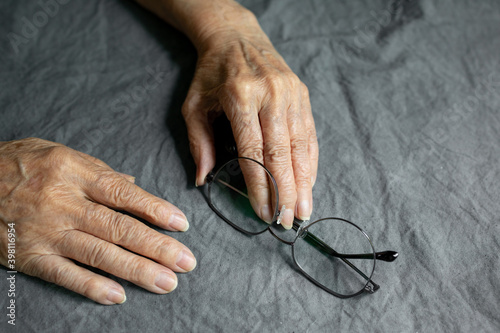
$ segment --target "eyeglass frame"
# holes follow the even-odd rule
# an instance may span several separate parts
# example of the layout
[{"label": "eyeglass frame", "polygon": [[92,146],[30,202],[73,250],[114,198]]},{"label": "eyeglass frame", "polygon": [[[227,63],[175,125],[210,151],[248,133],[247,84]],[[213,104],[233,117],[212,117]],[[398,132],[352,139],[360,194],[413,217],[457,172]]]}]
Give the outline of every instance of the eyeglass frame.
[{"label": "eyeglass frame", "polygon": [[[271,227],[275,224],[280,224],[281,218],[281,212],[279,209],[279,193],[276,181],[270,171],[260,162],[247,157],[236,157],[224,163],[215,173],[212,170],[206,177],[206,181],[208,185],[207,194],[207,202],[211,209],[221,218],[232,227],[240,232],[249,236],[253,236],[261,234],[268,230],[279,241],[292,247],[292,257],[295,265],[305,277],[317,286],[336,297],[344,299],[354,297],[365,292],[372,294],[376,292],[381,287],[371,279],[375,270],[377,260],[392,262],[399,256],[398,252],[394,251],[390,251],[376,252],[372,242],[370,238],[364,230],[354,223],[348,220],[337,217],[328,217],[319,219],[313,222],[294,219],[292,227],[296,234],[293,241],[286,241],[275,234]],[[230,163],[241,159],[255,162],[263,168],[273,183],[275,189],[276,203],[272,222],[262,231],[254,232],[249,231],[242,228],[231,221],[222,214],[212,202],[211,197],[211,186],[216,178],[226,165]],[[297,261],[295,257],[294,245],[297,240],[306,237],[310,237],[316,244],[314,246],[324,252],[340,259],[359,274],[367,281],[362,289],[355,293],[350,295],[344,295],[336,292],[322,284],[307,273]],[[324,220],[335,220],[347,223],[358,229],[368,241],[373,251],[372,253],[362,254],[341,254],[336,251],[307,230],[313,225]],[[362,272],[347,259],[373,259],[373,268],[369,277]],[[228,184],[224,184],[240,194],[248,198],[248,196]]]}]

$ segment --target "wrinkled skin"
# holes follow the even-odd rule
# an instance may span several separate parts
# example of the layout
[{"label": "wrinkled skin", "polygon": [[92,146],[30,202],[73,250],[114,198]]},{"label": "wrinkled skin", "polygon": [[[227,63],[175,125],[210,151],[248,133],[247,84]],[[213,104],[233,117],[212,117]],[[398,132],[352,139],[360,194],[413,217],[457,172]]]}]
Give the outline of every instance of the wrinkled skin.
[{"label": "wrinkled skin", "polygon": [[[215,154],[211,121],[214,113],[223,111],[230,121],[238,149],[239,156],[250,157],[264,164],[272,173],[278,184],[280,204],[286,206],[283,222],[284,228],[291,229],[294,215],[303,220],[309,219],[312,209],[312,187],[316,178],[318,159],[318,146],[307,88],[291,70],[274,48],[255,20],[248,19],[248,29],[218,31],[203,40],[203,46],[198,48],[199,56],[196,72],[183,108],[183,113],[188,129],[191,151],[198,168],[196,181],[197,185],[203,184],[205,176],[215,166]],[[264,174],[248,174],[252,171],[243,169],[248,186],[250,199],[254,209],[259,216],[268,222],[272,219],[269,185]]]},{"label": "wrinkled skin", "polygon": [[116,210],[128,212],[162,228],[173,231],[185,231],[188,227],[184,214],[177,208],[164,200],[151,195],[134,184],[134,178],[114,171],[102,161],[59,144],[39,139],[31,138],[9,142],[0,142],[0,235],[1,239],[0,264],[7,266],[7,242],[8,228],[13,226],[16,234],[15,269],[57,284],[74,291],[102,304],[114,304],[125,302],[125,292],[118,283],[75,264],[73,260],[95,267],[132,282],[150,291],[163,294],[172,291],[177,286],[177,278],[174,272],[187,272],[195,267],[196,261],[190,250],[178,241],[152,229],[135,219]]},{"label": "wrinkled skin", "polygon": [[[176,272],[188,272],[196,267],[196,260],[189,249],[174,239],[152,229],[128,215],[118,212],[124,211],[171,231],[185,231],[188,227],[184,214],[171,204],[146,192],[134,184],[134,178],[114,171],[102,161],[53,142],[31,138],[9,142],[0,142],[0,265],[9,265],[7,249],[9,229],[15,229],[16,240],[15,269],[70,289],[102,304],[116,304],[125,302],[125,292],[118,283],[75,264],[74,260],[103,270],[156,293],[166,293],[175,289],[177,282]],[[280,206],[285,205],[283,224],[289,230],[295,217],[308,220],[312,210],[312,187],[317,176],[318,147],[307,89],[276,51],[253,15],[233,0],[136,0],[141,4],[186,34],[198,51],[197,70],[182,111],[187,125],[191,149],[197,167],[196,184],[203,185],[207,174],[216,165],[211,122],[214,113],[224,112],[230,121],[240,155],[258,160],[269,169],[277,181],[280,197]],[[251,202],[258,215],[268,222],[272,219],[269,185],[263,174],[254,174],[250,169],[243,169],[248,185]]]}]

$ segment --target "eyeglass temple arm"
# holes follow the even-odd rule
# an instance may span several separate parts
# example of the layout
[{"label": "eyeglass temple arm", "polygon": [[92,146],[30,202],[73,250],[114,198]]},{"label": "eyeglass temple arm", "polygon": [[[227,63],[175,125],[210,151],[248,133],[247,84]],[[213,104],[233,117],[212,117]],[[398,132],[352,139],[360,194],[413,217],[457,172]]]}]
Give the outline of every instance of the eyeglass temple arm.
[{"label": "eyeglass temple arm", "polygon": [[[371,253],[365,254],[342,254],[338,253],[312,234],[308,232],[305,237],[313,241],[319,246],[321,247],[321,250],[335,257],[341,258],[352,259],[372,259],[373,257]],[[388,262],[392,262],[398,257],[398,253],[394,251],[385,251],[381,252],[375,252],[376,259]],[[226,182],[219,179],[217,179],[218,182],[235,191],[248,199],[248,195],[237,189]],[[293,223],[293,228],[296,232],[299,229],[300,225],[295,221]],[[213,181],[213,174],[209,173],[207,176],[207,181],[209,182]]]},{"label": "eyeglass temple arm", "polygon": [[[310,232],[307,232],[304,237],[307,241],[314,243],[313,245],[322,251],[326,253],[335,257],[349,259],[373,259],[373,253],[359,254],[342,254],[337,252],[325,243],[320,239]],[[392,251],[385,251],[381,252],[375,252],[376,259],[382,261],[391,262],[395,260],[398,256],[398,252]],[[300,226],[295,220],[293,226],[293,230],[298,230]]]}]

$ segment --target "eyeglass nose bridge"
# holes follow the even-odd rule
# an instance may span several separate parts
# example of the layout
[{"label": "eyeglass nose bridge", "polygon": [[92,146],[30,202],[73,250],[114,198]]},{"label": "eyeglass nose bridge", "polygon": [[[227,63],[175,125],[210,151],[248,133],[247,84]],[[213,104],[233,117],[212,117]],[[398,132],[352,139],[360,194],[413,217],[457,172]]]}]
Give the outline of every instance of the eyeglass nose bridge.
[{"label": "eyeglass nose bridge", "polygon": [[[311,223],[310,220],[305,220],[298,222],[294,219],[292,227],[295,232],[296,230],[295,236],[293,241],[288,241],[282,238],[276,234],[270,225],[267,229],[275,238],[281,242],[289,245],[293,245],[294,244],[296,239],[306,237],[308,233],[307,228]],[[281,224],[282,216],[283,213],[285,209],[285,205],[284,204],[279,212],[278,210],[278,215],[276,221],[274,222],[277,225]]]}]

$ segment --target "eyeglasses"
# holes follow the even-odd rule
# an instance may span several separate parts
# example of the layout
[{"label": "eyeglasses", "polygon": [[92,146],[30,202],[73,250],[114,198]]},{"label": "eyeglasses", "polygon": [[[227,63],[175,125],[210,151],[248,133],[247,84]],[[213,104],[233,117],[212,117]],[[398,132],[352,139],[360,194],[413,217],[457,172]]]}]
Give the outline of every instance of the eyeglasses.
[{"label": "eyeglasses", "polygon": [[[375,265],[377,260],[392,262],[398,257],[398,253],[394,251],[376,252],[369,236],[357,225],[345,219],[335,217],[323,218],[313,222],[307,221],[294,220],[292,227],[295,233],[277,227],[281,222],[284,205],[279,211],[279,197],[277,183],[268,169],[258,161],[244,157],[238,157],[227,162],[214,173],[212,172],[207,176],[208,190],[208,204],[216,214],[235,229],[247,235],[258,235],[268,230],[276,239],[291,246],[293,261],[299,271],[315,284],[332,295],[342,298],[349,298],[366,292],[373,293],[381,287],[372,280]],[[269,204],[274,213],[271,225],[266,223],[258,217],[252,205],[252,193],[249,195],[245,180],[249,175],[266,179],[269,190]]]}]

